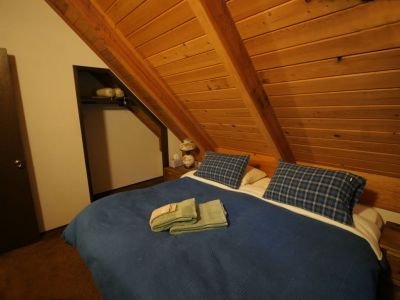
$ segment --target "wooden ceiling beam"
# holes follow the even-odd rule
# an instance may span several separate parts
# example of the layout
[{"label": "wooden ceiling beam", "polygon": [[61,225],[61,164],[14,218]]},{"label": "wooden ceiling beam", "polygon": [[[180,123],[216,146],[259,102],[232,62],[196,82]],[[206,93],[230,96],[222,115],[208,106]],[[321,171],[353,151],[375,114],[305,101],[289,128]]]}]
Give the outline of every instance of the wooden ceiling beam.
[{"label": "wooden ceiling beam", "polygon": [[295,162],[294,157],[273,110],[246,49],[242,41],[224,0],[187,0],[203,28],[206,32],[217,53],[221,59],[228,72],[233,78],[245,104],[254,116],[257,126],[266,139],[272,141],[276,148],[276,157],[286,161]]},{"label": "wooden ceiling beam", "polygon": [[201,151],[209,150],[213,150],[215,147],[214,143],[199,125],[195,123],[185,110],[183,106],[170,89],[151,66],[148,64],[138,52],[115,27],[101,9],[94,2],[83,0],[45,0],[64,20],[88,45],[120,78],[134,93],[147,106],[156,114],[165,125],[169,128],[180,138],[188,137],[194,140],[194,141]]}]

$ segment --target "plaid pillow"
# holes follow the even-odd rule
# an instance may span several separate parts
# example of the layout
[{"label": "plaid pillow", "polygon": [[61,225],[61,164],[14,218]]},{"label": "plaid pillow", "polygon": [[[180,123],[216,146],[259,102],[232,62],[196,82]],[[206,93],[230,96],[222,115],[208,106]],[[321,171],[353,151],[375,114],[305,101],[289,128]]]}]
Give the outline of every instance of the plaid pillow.
[{"label": "plaid pillow", "polygon": [[324,216],[345,224],[349,225],[353,224],[352,214],[353,208],[363,190],[366,180],[362,177],[347,172],[328,170],[320,168],[303,166],[293,164],[280,161],[277,168],[263,197],[273,200],[299,207]]},{"label": "plaid pillow", "polygon": [[194,175],[207,179],[221,183],[228,186],[236,189],[240,186],[243,175],[249,160],[249,156],[245,156],[224,154],[212,152],[207,152],[199,168]]}]

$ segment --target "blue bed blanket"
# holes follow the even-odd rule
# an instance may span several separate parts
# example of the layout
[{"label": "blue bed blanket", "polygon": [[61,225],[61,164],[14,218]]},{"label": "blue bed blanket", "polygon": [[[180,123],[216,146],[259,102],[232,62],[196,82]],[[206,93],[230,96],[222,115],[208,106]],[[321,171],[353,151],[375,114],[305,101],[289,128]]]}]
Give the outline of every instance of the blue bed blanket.
[{"label": "blue bed blanket", "polygon": [[[373,251],[364,239],[340,228],[300,215],[263,201],[250,195],[224,190],[187,177],[148,188],[116,194],[98,200],[87,207],[69,224],[64,233],[65,240],[77,249],[82,259],[89,268],[100,291],[105,298],[114,300],[135,299],[335,299],[375,299],[379,270],[379,263]],[[155,233],[151,231],[148,221],[152,210],[167,203],[180,201],[194,196],[199,204],[219,197],[228,212],[229,227],[220,229],[174,236],[167,232]]]}]

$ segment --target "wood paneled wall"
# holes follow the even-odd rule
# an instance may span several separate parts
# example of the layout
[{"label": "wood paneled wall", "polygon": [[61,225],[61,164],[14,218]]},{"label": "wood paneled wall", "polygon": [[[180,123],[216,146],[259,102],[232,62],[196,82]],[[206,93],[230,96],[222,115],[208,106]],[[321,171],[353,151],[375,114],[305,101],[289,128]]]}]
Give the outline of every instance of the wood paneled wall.
[{"label": "wood paneled wall", "polygon": [[98,5],[103,8],[106,15],[114,22],[115,26],[154,68],[175,94],[193,118],[198,123],[217,145],[224,147],[263,153],[276,156],[276,149],[269,137],[263,138],[251,112],[244,103],[233,79],[226,70],[208,37],[187,1],[171,0],[165,1],[153,0],[141,1],[119,0],[111,2],[97,0]]},{"label": "wood paneled wall", "polygon": [[[181,139],[188,136],[193,138],[201,152],[214,149],[215,145],[197,122],[193,122],[190,114],[185,109],[176,96],[153,68],[146,62],[138,51],[122,34],[105,14],[102,8],[112,4],[107,1],[96,2],[77,0],[46,0],[52,7],[71,27],[106,63],[113,71],[154,114]],[[138,16],[138,20],[147,20],[146,16]],[[132,1],[126,2],[131,5]]]},{"label": "wood paneled wall", "polygon": [[[274,0],[257,1],[229,0],[227,5],[239,33],[277,116],[293,152],[297,160],[326,164],[385,175],[399,177],[400,131],[400,6],[397,0],[378,0],[367,2],[359,0],[334,1]],[[152,0],[141,1],[119,0],[113,1],[95,0],[115,26],[152,66],[180,100],[189,113],[219,147],[262,153],[274,156],[275,148],[271,141],[263,137],[252,113],[244,103],[233,79],[227,71],[205,31],[187,1],[177,0],[156,1]]]},{"label": "wood paneled wall", "polygon": [[335,166],[390,176],[400,177],[400,6],[397,0],[378,0],[367,2],[357,0],[339,1],[306,1],[302,0],[282,1],[255,1],[250,8],[247,0],[231,0],[227,4],[235,21],[238,30],[273,106],[293,152],[297,160]]},{"label": "wood paneled wall", "polygon": [[[271,106],[293,154],[296,160],[380,175],[384,178],[400,177],[400,6],[398,0],[376,0],[372,1],[352,0],[227,0],[226,4],[233,28],[225,28],[230,31],[235,30],[264,92],[267,106]],[[155,78],[164,93],[160,96],[163,100],[165,95],[178,102],[180,116],[187,119],[176,127],[185,134],[191,132],[180,127],[192,122],[195,130],[200,129],[208,145],[280,158],[276,138],[265,135],[249,102],[244,98],[237,80],[225,63],[225,59],[214,39],[189,1],[185,0],[46,0],[50,3],[85,2],[95,13],[99,13],[115,32],[120,40],[135,52],[133,56],[143,61],[149,67],[150,81]],[[57,10],[84,37],[107,52],[112,45],[99,39],[90,38],[98,32],[97,28],[79,27],[85,20],[79,12]],[[154,99],[148,99],[155,113],[174,124],[174,117],[163,112],[168,101],[159,107]],[[122,70],[124,62],[115,55],[110,59]],[[208,0],[200,0],[207,5],[214,5]],[[128,71],[127,78],[137,81]]]}]

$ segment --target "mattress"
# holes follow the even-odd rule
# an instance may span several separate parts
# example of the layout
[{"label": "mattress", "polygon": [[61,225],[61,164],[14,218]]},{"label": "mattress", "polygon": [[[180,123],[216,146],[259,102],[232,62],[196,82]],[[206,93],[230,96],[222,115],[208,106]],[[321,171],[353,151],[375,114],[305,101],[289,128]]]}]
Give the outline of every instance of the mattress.
[{"label": "mattress", "polygon": [[[153,187],[116,194],[98,200],[86,208],[69,224],[64,233],[65,240],[75,247],[92,274],[97,286],[105,299],[302,299],[375,299],[377,283],[380,267],[377,255],[369,241],[355,230],[349,230],[273,204],[247,192],[225,189],[194,178],[186,177],[181,179],[164,183]],[[167,232],[155,233],[151,231],[148,222],[152,210],[167,203],[194,197],[200,203],[219,198],[228,212],[229,228],[172,236]]]}]

